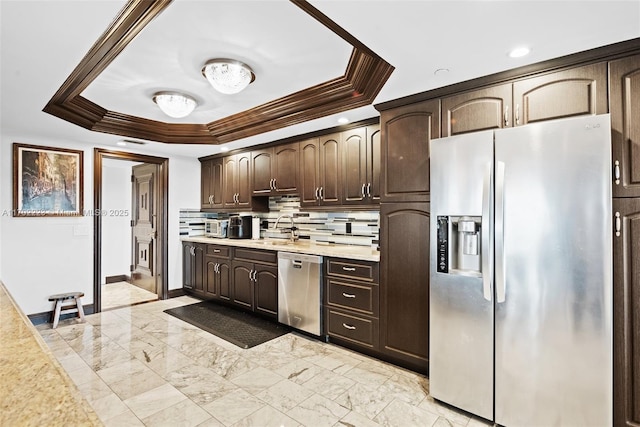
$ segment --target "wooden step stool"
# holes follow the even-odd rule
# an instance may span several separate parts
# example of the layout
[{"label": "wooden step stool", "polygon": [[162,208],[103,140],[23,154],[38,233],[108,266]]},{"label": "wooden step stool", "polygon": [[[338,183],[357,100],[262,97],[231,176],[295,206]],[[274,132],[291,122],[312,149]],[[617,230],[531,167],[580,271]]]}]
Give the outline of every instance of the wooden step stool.
[{"label": "wooden step stool", "polygon": [[[55,307],[53,317],[53,328],[56,328],[60,319],[61,314],[72,312],[77,312],[81,322],[85,321],[83,308],[81,302],[81,298],[85,294],[81,292],[68,292],[70,293],[65,293],[53,295],[48,298],[49,301],[55,301]],[[66,306],[61,305],[68,300],[73,300],[73,303]]]}]

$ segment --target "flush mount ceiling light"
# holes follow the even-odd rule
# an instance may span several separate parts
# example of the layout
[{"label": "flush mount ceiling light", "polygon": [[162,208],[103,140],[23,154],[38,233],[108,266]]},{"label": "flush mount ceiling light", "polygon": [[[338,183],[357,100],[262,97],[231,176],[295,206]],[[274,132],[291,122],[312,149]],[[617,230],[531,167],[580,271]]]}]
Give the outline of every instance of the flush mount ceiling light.
[{"label": "flush mount ceiling light", "polygon": [[197,105],[195,99],[190,96],[177,92],[162,91],[157,93],[153,96],[153,100],[165,114],[173,118],[182,118],[187,116],[194,110]]},{"label": "flush mount ceiling light", "polygon": [[517,58],[525,56],[530,53],[530,49],[527,47],[519,47],[514,49],[509,52],[509,57],[513,58]]},{"label": "flush mount ceiling light", "polygon": [[214,59],[206,62],[202,70],[202,73],[213,87],[218,91],[224,94],[234,94],[240,92],[255,80],[255,75],[249,66],[241,62],[228,59]]}]

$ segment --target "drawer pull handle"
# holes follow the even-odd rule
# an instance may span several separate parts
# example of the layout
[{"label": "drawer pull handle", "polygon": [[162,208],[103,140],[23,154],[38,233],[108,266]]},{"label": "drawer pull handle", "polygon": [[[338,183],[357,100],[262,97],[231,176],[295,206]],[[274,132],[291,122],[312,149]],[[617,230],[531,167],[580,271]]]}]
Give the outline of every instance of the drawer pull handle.
[{"label": "drawer pull handle", "polygon": [[347,298],[355,298],[357,297],[353,294],[350,294],[343,292],[342,295]]},{"label": "drawer pull handle", "polygon": [[216,253],[220,253],[220,249],[214,249],[213,252]]},{"label": "drawer pull handle", "polygon": [[344,266],[341,268],[345,271],[349,271],[352,272],[356,271],[356,268],[354,267],[348,267]]},{"label": "drawer pull handle", "polygon": [[356,328],[355,326],[349,325],[345,323],[342,323],[342,326],[347,329],[351,330],[355,330]]}]

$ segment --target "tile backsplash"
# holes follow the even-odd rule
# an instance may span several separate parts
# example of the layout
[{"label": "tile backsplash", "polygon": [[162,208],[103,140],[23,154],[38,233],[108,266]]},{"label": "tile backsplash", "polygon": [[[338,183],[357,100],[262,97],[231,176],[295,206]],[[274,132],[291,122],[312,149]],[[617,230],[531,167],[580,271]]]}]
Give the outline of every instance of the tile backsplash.
[{"label": "tile backsplash", "polygon": [[[300,239],[307,239],[313,242],[378,247],[379,241],[379,211],[375,210],[367,211],[300,211],[299,196],[278,196],[269,198],[269,213],[246,213],[261,219],[261,238],[277,238],[288,239],[289,233],[284,231],[291,226],[288,219],[281,220],[278,227],[279,231],[274,230],[276,219],[281,215],[287,214],[292,216],[299,233]],[[217,214],[185,209],[180,211],[180,236],[199,236],[204,234],[204,218],[227,218],[229,214]]]}]

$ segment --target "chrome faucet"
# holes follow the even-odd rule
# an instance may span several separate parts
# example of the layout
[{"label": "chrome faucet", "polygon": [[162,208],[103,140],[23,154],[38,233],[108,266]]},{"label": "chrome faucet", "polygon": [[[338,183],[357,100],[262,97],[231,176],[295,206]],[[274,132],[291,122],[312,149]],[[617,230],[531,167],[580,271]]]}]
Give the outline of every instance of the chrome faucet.
[{"label": "chrome faucet", "polygon": [[277,229],[279,224],[280,220],[284,218],[288,218],[290,220],[291,224],[291,229],[290,227],[291,235],[291,242],[294,242],[298,240],[299,236],[297,232],[297,227],[295,227],[295,224],[292,216],[287,214],[283,214],[278,217],[274,225],[274,229]]}]

